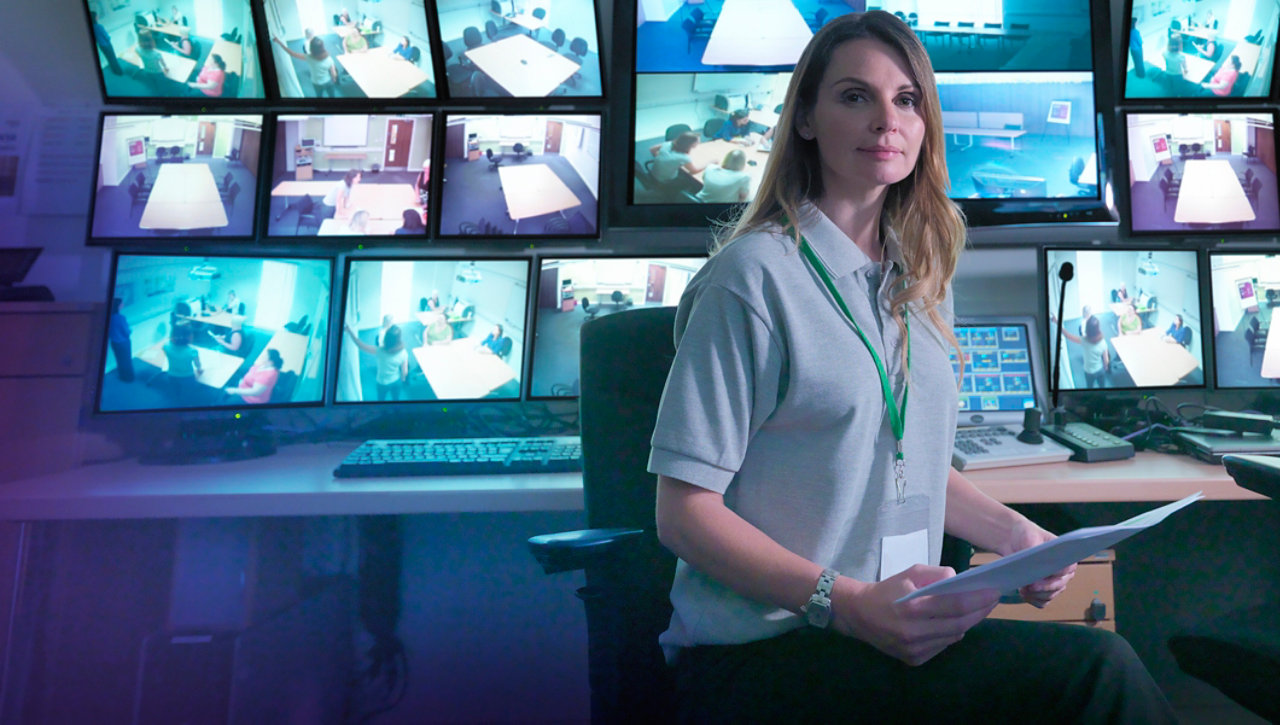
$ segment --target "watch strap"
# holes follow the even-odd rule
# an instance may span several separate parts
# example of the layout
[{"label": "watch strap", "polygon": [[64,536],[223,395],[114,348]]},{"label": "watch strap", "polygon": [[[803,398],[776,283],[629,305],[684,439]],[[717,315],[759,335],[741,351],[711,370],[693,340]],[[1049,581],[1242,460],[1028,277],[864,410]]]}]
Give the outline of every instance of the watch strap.
[{"label": "watch strap", "polygon": [[822,571],[818,580],[814,594],[810,597],[809,601],[802,609],[808,623],[814,627],[825,628],[828,624],[830,619],[831,605],[830,596],[835,582],[840,574],[834,570],[827,568]]}]

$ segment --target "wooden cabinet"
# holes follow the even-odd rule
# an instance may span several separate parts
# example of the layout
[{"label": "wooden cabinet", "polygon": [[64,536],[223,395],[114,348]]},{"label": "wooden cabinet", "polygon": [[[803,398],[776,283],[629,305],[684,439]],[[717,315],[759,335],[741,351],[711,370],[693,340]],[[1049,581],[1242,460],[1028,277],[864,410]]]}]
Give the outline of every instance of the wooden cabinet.
[{"label": "wooden cabinet", "polygon": [[295,146],[295,156],[294,160],[295,168],[295,180],[302,181],[311,180],[313,176],[314,147],[310,146]]},{"label": "wooden cabinet", "polygon": [[[1115,632],[1115,600],[1113,584],[1113,567],[1115,556],[1114,550],[1105,550],[1079,563],[1076,574],[1069,583],[1067,589],[1042,609],[1023,603],[999,604],[989,616],[993,618],[1070,623],[1100,627]],[[970,565],[977,566],[995,560],[999,556],[986,552],[978,552],[973,557]]]}]

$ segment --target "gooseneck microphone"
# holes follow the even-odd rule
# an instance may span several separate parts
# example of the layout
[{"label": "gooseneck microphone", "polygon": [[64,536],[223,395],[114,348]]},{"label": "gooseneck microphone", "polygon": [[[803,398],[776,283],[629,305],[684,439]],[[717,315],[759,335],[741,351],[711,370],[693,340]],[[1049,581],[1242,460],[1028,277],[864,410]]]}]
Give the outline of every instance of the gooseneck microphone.
[{"label": "gooseneck microphone", "polygon": [[1052,411],[1056,421],[1058,413],[1060,388],[1060,369],[1063,329],[1064,322],[1063,318],[1066,284],[1073,279],[1074,269],[1071,262],[1063,262],[1057,274],[1060,280],[1057,310],[1057,322],[1055,328],[1055,350],[1051,382],[1052,406]]}]

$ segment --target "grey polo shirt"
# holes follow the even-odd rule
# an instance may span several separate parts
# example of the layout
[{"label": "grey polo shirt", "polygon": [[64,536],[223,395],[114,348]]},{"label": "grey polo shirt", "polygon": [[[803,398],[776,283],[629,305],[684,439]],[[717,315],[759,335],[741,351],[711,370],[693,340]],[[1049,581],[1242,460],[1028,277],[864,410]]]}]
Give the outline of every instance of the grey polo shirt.
[{"label": "grey polo shirt", "polygon": [[[905,533],[892,475],[895,445],[878,376],[868,350],[789,236],[775,230],[755,232],[736,240],[710,259],[694,278],[680,301],[675,330],[677,353],[664,392],[652,442],[649,470],[721,493],[727,506],[786,548],[817,563],[866,582],[878,580],[881,537]],[[910,314],[911,367],[904,447],[908,502],[922,509],[908,529],[928,528],[930,563],[940,559],[946,481],[950,468],[958,399],[946,343],[923,314]],[[799,226],[888,370],[897,397],[902,399],[901,335],[890,314],[888,299],[899,277],[901,255],[895,239],[886,240],[887,257],[897,263],[881,269],[821,212],[809,205]],[[670,661],[681,646],[741,643],[777,635],[804,624],[798,615],[741,597],[680,560],[671,595],[675,613],[661,641]],[[943,316],[951,321],[950,295]],[[883,276],[878,291],[868,281]]]}]

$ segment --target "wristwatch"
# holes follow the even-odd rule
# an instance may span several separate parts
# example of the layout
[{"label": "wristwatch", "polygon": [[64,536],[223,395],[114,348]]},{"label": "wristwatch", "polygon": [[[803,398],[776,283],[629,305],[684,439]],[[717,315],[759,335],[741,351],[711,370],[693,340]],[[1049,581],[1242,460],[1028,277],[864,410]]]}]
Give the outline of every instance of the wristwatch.
[{"label": "wristwatch", "polygon": [[839,575],[836,571],[829,569],[824,569],[820,576],[814,593],[806,604],[801,609],[809,625],[818,628],[826,628],[830,622],[831,612],[831,604],[830,595],[835,582]]}]

